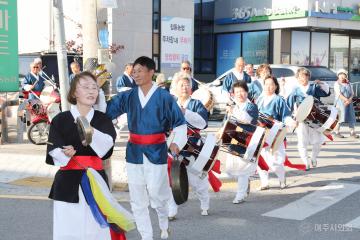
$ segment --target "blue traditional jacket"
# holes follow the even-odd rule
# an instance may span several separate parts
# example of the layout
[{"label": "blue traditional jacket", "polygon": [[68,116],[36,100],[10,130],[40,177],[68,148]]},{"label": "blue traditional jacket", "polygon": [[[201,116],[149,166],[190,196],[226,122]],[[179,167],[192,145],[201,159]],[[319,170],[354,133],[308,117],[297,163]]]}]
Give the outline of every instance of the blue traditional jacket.
[{"label": "blue traditional jacket", "polygon": [[249,85],[248,98],[250,101],[256,101],[261,94],[263,90],[263,89],[262,85],[259,80],[254,80],[256,81],[252,81]]},{"label": "blue traditional jacket", "polygon": [[279,95],[275,95],[271,101],[266,105],[264,105],[264,95],[262,95],[258,98],[257,103],[260,112],[273,117],[275,119],[284,123],[286,117],[291,116],[291,112],[289,108],[286,103],[285,99]]},{"label": "blue traditional jacket", "polygon": [[124,87],[135,88],[133,87],[137,86],[134,80],[132,82],[130,79],[127,75],[124,74],[118,78],[116,82],[116,87],[118,92],[120,88]]},{"label": "blue traditional jacket", "polygon": [[237,78],[233,72],[230,72],[225,78],[223,82],[223,90],[230,92],[233,84],[238,81],[243,80],[248,84],[252,83],[251,82],[251,77],[245,72],[243,72],[243,79],[237,79]]},{"label": "blue traditional jacket", "polygon": [[[106,113],[112,120],[124,113],[127,113],[128,126],[130,133],[141,135],[159,134],[163,133],[164,134],[174,128],[186,123],[182,112],[172,96],[165,90],[161,88],[157,88],[144,107],[142,107],[139,97],[139,87],[136,86],[135,88],[119,93],[108,102]],[[143,164],[143,154],[154,164],[167,164],[167,147],[166,142],[155,144],[137,144],[129,142],[128,141],[126,151],[126,161],[135,164]]]},{"label": "blue traditional jacket", "polygon": [[298,105],[302,103],[306,96],[311,95],[312,96],[316,99],[320,101],[320,98],[330,96],[330,90],[328,93],[323,90],[318,84],[310,84],[310,85],[307,91],[306,90],[306,95],[303,92],[300,87],[296,87],[287,98],[287,104],[289,107],[291,111],[293,111],[296,103]]}]

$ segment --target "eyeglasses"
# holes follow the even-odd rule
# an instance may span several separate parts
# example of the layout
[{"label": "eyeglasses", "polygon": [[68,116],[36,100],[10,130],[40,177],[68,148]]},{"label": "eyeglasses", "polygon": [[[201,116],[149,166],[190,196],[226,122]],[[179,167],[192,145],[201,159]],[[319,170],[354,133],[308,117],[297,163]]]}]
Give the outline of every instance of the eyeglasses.
[{"label": "eyeglasses", "polygon": [[33,66],[35,67],[31,67],[37,69],[40,67],[37,66]]},{"label": "eyeglasses", "polygon": [[98,91],[99,89],[100,88],[96,85],[86,86],[79,84],[80,88],[86,91]]},{"label": "eyeglasses", "polygon": [[190,70],[192,68],[188,67],[183,67],[182,70]]}]

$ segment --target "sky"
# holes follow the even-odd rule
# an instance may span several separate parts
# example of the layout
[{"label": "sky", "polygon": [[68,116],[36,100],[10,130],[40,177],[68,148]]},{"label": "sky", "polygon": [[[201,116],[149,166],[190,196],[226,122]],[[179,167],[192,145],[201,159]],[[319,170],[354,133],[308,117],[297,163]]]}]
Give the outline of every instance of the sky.
[{"label": "sky", "polygon": [[[17,0],[18,4],[18,25],[19,53],[29,53],[49,50],[50,27],[51,23],[50,18],[50,8],[51,0]],[[81,23],[80,0],[63,0],[63,6],[64,14],[66,18],[64,19],[66,40],[76,40],[76,36],[80,31],[73,22]]]}]

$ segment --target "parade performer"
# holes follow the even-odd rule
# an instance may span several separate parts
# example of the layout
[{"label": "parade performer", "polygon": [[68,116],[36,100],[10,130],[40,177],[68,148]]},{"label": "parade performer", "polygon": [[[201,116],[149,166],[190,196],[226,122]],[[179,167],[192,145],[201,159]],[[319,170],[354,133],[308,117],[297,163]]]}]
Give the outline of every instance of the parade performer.
[{"label": "parade performer", "polygon": [[121,74],[116,81],[116,86],[117,92],[121,92],[123,87],[128,88],[132,88],[136,86],[136,84],[134,80],[131,75],[132,75],[133,67],[133,63],[128,63],[125,65],[125,69],[122,76]]},{"label": "parade performer", "polygon": [[[40,65],[33,62],[30,65],[30,72],[25,76],[23,84],[23,90],[27,92],[29,92],[28,99],[36,99],[36,96],[33,95],[35,94],[39,97],[41,93],[45,86],[45,78],[39,73],[41,72]],[[32,93],[28,91],[33,91],[33,93]]]},{"label": "parade performer", "polygon": [[[232,89],[235,105],[228,107],[228,114],[233,117],[237,120],[241,122],[250,125],[241,125],[245,130],[253,132],[256,128],[258,116],[258,111],[257,106],[249,101],[248,96],[248,87],[245,81],[240,81],[233,84]],[[241,161],[239,156],[227,154],[226,165],[227,173],[238,178],[238,184],[236,196],[233,200],[233,204],[238,204],[244,202],[245,198],[246,198],[249,191],[249,177],[255,173],[257,165],[257,162],[249,162],[246,166],[241,169],[233,169],[232,165],[238,161]],[[229,145],[232,151],[237,151],[236,146]]]},{"label": "parade performer", "polygon": [[[285,123],[286,126],[291,127],[295,127],[296,123],[291,117],[291,113],[283,97],[279,96],[279,84],[276,78],[272,76],[265,77],[264,86],[264,90],[262,94],[258,99],[256,103],[258,106],[259,112],[269,116],[278,121]],[[271,151],[270,146],[264,147],[261,153],[262,157],[271,171],[275,172],[279,180],[281,190],[286,187],[285,169],[284,164],[286,155],[285,150],[284,144],[280,144],[279,148],[275,151]],[[262,168],[258,167],[258,172],[260,177],[261,183],[261,190],[269,189],[269,171],[261,169]]]},{"label": "parade performer", "polygon": [[347,123],[349,124],[350,132],[350,136],[354,138],[360,138],[355,132],[355,126],[356,120],[353,102],[353,98],[354,94],[352,87],[348,79],[348,72],[344,69],[342,69],[337,72],[338,80],[334,85],[335,99],[334,104],[339,110],[340,116],[340,120],[338,125],[335,130],[336,137],[343,138],[345,137],[340,133],[340,125]]},{"label": "parade performer", "polygon": [[[54,200],[53,207],[53,240],[77,239],[81,240],[114,239],[126,239],[124,238],[111,238],[112,233],[109,227],[102,228],[96,220],[84,196],[85,192],[79,187],[87,167],[91,167],[97,171],[107,183],[107,177],[102,167],[102,160],[109,158],[112,154],[116,134],[112,122],[104,113],[95,110],[91,107],[95,104],[99,90],[95,78],[90,72],[84,72],[75,76],[72,82],[68,96],[68,101],[75,105],[71,110],[60,113],[52,120],[50,128],[47,150],[46,163],[51,165],[60,166],[60,170],[56,173],[49,197]],[[86,117],[92,128],[93,133],[90,145],[84,146],[80,139],[75,121],[80,116]]]},{"label": "parade performer", "polygon": [[167,167],[167,154],[168,150],[165,139],[165,133],[171,130],[175,133],[174,141],[169,146],[171,153],[178,154],[185,145],[187,141],[186,133],[187,129],[186,123],[182,112],[173,97],[165,90],[156,86],[157,85],[151,81],[155,71],[155,62],[150,58],[144,56],[137,58],[134,64],[133,76],[137,86],[129,90],[119,93],[108,102],[106,114],[113,120],[123,113],[127,113],[129,131],[130,135],[126,150],[126,167],[127,171],[131,206],[135,219],[138,231],[139,231],[143,240],[153,240],[153,232],[148,207],[150,202],[152,208],[156,210],[158,217],[161,233],[161,239],[168,239],[168,212],[167,203],[171,195]]},{"label": "parade performer", "polygon": [[[176,94],[177,99],[177,103],[180,107],[184,115],[186,122],[188,126],[188,137],[191,142],[192,136],[200,134],[200,130],[207,128],[208,113],[201,101],[194,99],[190,97],[192,87],[191,76],[185,73],[178,73],[173,80],[175,88],[174,91]],[[209,187],[208,177],[201,178],[190,171],[187,171],[187,174],[190,186],[200,201],[201,215],[206,216],[208,215],[209,203],[210,200],[208,191]],[[178,207],[173,197],[171,197],[169,203],[169,220],[174,220],[178,210]],[[179,153],[185,157],[187,157],[187,153],[183,152]],[[193,138],[196,142],[199,139],[195,137]]]},{"label": "parade performer", "polygon": [[256,102],[256,101],[263,91],[264,82],[265,78],[266,77],[272,74],[272,71],[269,65],[267,64],[262,64],[257,68],[256,73],[257,78],[249,84],[248,98],[249,98],[251,102]]},{"label": "parade performer", "polygon": [[[309,81],[311,74],[309,70],[305,68],[299,68],[296,74],[299,86],[294,89],[287,99],[287,103],[292,112],[296,113],[296,109],[302,102],[306,96],[310,95],[319,101],[321,97],[326,97],[330,95],[330,89],[328,84],[319,80],[315,80],[314,83],[310,84]],[[308,126],[306,123],[302,122],[298,124],[296,131],[298,139],[298,149],[300,157],[303,162],[306,165],[306,169],[309,170],[310,166],[310,160],[313,168],[317,166],[317,157],[325,140],[325,135]],[[307,149],[308,145],[312,145],[312,151],[311,158],[309,160]]]},{"label": "parade performer", "polygon": [[230,92],[233,84],[238,81],[243,80],[247,83],[250,84],[251,82],[251,77],[244,71],[245,65],[245,61],[243,57],[238,57],[240,58],[237,58],[234,65],[234,69],[229,73],[226,76],[223,82],[223,90],[227,92]]}]

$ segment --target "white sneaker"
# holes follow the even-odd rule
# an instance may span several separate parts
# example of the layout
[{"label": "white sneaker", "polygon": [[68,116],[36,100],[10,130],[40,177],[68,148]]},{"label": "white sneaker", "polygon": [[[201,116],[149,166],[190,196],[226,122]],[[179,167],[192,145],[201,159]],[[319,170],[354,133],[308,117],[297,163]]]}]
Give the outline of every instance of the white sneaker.
[{"label": "white sneaker", "polygon": [[168,229],[166,230],[161,230],[161,234],[160,238],[163,239],[168,239],[169,235],[169,230]]},{"label": "white sneaker", "polygon": [[317,167],[317,161],[318,160],[314,159],[310,162],[312,163],[312,167],[315,168]]},{"label": "white sneaker", "polygon": [[232,202],[234,204],[239,204],[245,202],[244,198],[238,199],[239,198],[235,198]]},{"label": "white sneaker", "polygon": [[208,211],[206,210],[202,210],[201,213],[202,216],[208,216]]},{"label": "white sneaker", "polygon": [[280,181],[280,189],[285,189],[287,187],[286,182],[286,180],[282,181],[284,182]]}]

